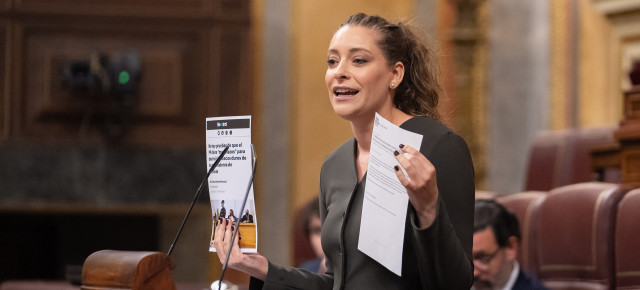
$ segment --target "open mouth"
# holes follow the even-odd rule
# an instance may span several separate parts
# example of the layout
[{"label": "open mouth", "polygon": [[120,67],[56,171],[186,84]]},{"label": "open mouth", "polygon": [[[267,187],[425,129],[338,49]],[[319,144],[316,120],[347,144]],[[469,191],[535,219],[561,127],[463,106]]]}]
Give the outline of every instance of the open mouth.
[{"label": "open mouth", "polygon": [[360,91],[358,90],[341,88],[337,88],[339,89],[334,89],[334,94],[337,96],[351,96],[356,94]]}]

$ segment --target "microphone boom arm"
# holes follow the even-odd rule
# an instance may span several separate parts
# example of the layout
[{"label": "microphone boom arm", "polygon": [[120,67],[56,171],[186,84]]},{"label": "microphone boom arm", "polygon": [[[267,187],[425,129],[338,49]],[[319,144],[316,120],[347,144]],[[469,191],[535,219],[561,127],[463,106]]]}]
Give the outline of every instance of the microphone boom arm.
[{"label": "microphone boom arm", "polygon": [[208,171],[197,190],[192,202],[188,210],[176,235],[176,236],[167,253],[168,256],[170,256],[177,241],[194,206],[203,188],[209,177],[213,171],[217,166],[222,159],[223,156],[225,155],[229,148],[227,145],[215,161]]},{"label": "microphone boom arm", "polygon": [[[239,228],[239,221],[231,223],[236,223],[231,239],[230,247],[229,247],[224,263],[222,267],[222,272],[220,278],[218,282],[218,289],[221,290],[222,283],[228,264],[230,255],[232,250],[234,246],[234,242],[238,232]],[[251,144],[252,160],[252,171],[250,179],[245,193],[240,212],[241,215],[244,210],[246,204],[254,178],[256,169],[257,159],[254,148],[253,144]]]}]

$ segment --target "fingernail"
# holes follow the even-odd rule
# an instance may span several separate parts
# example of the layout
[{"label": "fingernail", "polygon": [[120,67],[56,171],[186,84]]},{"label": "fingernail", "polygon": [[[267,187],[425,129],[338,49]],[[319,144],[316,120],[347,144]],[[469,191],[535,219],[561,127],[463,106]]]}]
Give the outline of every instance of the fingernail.
[{"label": "fingernail", "polygon": [[399,171],[399,169],[400,169],[398,165],[395,165],[394,168],[395,171]]},{"label": "fingernail", "polygon": [[399,147],[400,148],[404,148],[404,144],[400,144]]},{"label": "fingernail", "polygon": [[394,155],[397,156],[399,155],[399,153],[396,149],[396,151],[394,151]]}]

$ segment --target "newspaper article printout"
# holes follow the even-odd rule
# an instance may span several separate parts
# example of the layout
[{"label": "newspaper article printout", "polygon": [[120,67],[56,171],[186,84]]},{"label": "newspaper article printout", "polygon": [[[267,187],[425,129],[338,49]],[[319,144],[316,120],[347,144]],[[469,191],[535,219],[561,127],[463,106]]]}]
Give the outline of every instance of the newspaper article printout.
[{"label": "newspaper article printout", "polygon": [[423,136],[403,129],[395,125],[376,113],[374,122],[364,196],[358,245],[358,249],[401,277],[402,264],[405,223],[409,200],[406,189],[399,181],[393,168],[399,164],[395,158],[393,151],[399,150],[399,144],[405,144],[417,149],[421,147]]},{"label": "newspaper article printout", "polygon": [[239,228],[240,247],[243,252],[257,252],[257,218],[252,184],[243,212],[238,212],[243,208],[242,204],[252,173],[251,128],[251,116],[228,116],[226,117],[211,117],[206,119],[207,172],[213,164],[225,147],[229,145],[229,149],[209,178],[208,183],[213,221],[212,233],[209,245],[209,251],[214,252],[213,242],[215,231],[219,217],[224,217],[238,224]]}]

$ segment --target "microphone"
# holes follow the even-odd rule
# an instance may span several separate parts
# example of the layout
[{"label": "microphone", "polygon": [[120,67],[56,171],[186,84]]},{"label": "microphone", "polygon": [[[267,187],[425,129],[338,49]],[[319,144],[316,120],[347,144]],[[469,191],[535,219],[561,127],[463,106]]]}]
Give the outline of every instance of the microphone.
[{"label": "microphone", "polygon": [[[197,190],[192,202],[187,212],[177,233],[174,240],[169,249],[166,256],[170,256],[177,241],[193,208],[203,188],[209,177],[213,171],[217,166],[222,159],[223,156],[225,155],[229,148],[227,145],[215,161],[208,171]],[[253,151],[253,146],[252,149]],[[255,172],[255,167],[254,170]]]},{"label": "microphone", "polygon": [[[218,290],[222,290],[221,289],[223,282],[224,275],[228,265],[230,254],[234,246],[234,242],[238,232],[239,228],[239,222],[231,222],[236,223],[234,231],[231,238],[231,242],[224,262],[222,268],[222,272],[219,280],[218,281]],[[242,204],[241,208],[240,213],[244,212],[244,208],[247,201],[254,178],[256,169],[257,159],[253,144],[251,144],[252,160],[252,170],[250,179],[248,183],[247,187]]]}]

